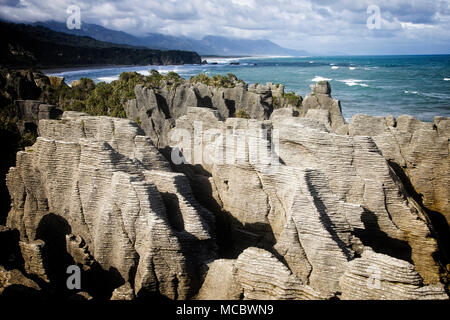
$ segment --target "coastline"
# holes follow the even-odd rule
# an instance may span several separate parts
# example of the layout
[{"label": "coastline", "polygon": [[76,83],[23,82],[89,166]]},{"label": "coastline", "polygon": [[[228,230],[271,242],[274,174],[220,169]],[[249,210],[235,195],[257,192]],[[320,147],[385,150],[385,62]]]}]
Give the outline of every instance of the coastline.
[{"label": "coastline", "polygon": [[65,72],[81,71],[85,70],[89,71],[90,70],[99,70],[103,69],[122,68],[146,67],[150,67],[154,66],[158,67],[165,66],[177,66],[194,65],[198,65],[196,64],[178,64],[162,65],[164,64],[158,65],[150,65],[140,64],[136,65],[92,65],[82,66],[70,67],[66,67],[44,68],[46,69],[40,68],[35,68],[40,71],[47,75],[50,74]]},{"label": "coastline", "polygon": [[[181,64],[159,65],[116,65],[113,64],[109,65],[92,65],[69,67],[53,67],[47,68],[49,67],[41,68],[35,68],[46,74],[50,74],[62,72],[68,72],[86,70],[100,69],[119,68],[125,68],[155,66],[174,66],[193,65],[191,64]],[[257,58],[253,56],[215,56],[209,55],[207,56],[201,56],[202,61],[205,59],[236,59],[253,58]],[[196,65],[202,65],[200,64],[193,64]]]},{"label": "coastline", "polygon": [[68,72],[85,70],[102,69],[117,68],[138,67],[142,65],[91,65],[87,66],[67,67],[58,67],[52,68],[38,69],[45,74],[50,74],[62,72]]},{"label": "coastline", "polygon": [[[324,270],[342,268],[337,290],[355,298],[367,286],[364,278],[355,289],[347,284],[352,275],[362,273],[353,265],[375,263],[395,276],[383,292],[395,298],[418,298],[447,299],[445,288],[440,282],[440,265],[447,265],[448,237],[445,227],[449,218],[446,189],[448,154],[449,118],[435,119],[434,123],[424,123],[411,116],[392,117],[356,116],[348,123],[344,121],[339,101],[331,95],[331,85],[325,81],[318,82],[304,98],[284,91],[285,85],[263,84],[244,85],[236,76],[198,77],[188,82],[171,74],[150,79],[137,76],[124,77],[120,82],[102,87],[83,86],[82,90],[52,90],[51,81],[33,81],[30,70],[8,76],[5,89],[15,88],[19,97],[25,85],[38,98],[44,92],[45,101],[29,100],[11,106],[18,106],[15,127],[41,120],[41,125],[27,126],[37,131],[25,150],[10,149],[11,160],[18,151],[17,161],[2,167],[3,198],[12,209],[1,219],[15,222],[12,227],[19,230],[27,218],[36,223],[20,232],[38,232],[49,216],[67,226],[66,247],[86,269],[94,263],[108,263],[109,256],[97,255],[85,245],[99,234],[112,234],[99,242],[112,249],[125,245],[126,251],[111,254],[121,254],[112,267],[119,270],[129,251],[139,260],[138,252],[165,252],[160,273],[166,272],[167,261],[193,279],[197,279],[197,274],[190,275],[189,268],[180,269],[188,259],[197,265],[214,259],[200,288],[193,287],[192,282],[186,282],[185,288],[196,292],[196,300],[206,300],[215,294],[215,276],[208,273],[225,261],[217,252],[219,246],[236,252],[235,258],[227,260],[244,271],[254,267],[285,272],[278,277],[297,277],[270,251],[257,247],[263,238],[268,248],[301,247],[300,238],[285,236],[292,226],[286,223],[282,228],[279,242],[274,244],[269,230],[274,230],[278,223],[265,220],[275,206],[264,204],[280,203],[273,216],[284,218],[286,208],[298,202],[288,214],[296,216],[320,243],[335,249],[329,251]],[[232,238],[224,245],[220,238],[186,239],[173,220],[161,219],[157,235],[164,241],[127,242],[122,222],[137,221],[143,211],[148,220],[140,225],[151,227],[138,230],[143,234],[155,234],[152,223],[172,210],[179,203],[180,212],[195,222],[192,234],[209,236],[217,212],[232,208],[230,219],[242,219],[246,230],[228,223],[219,223],[221,233],[243,234],[244,238]],[[182,152],[194,160],[197,152],[207,155],[222,147],[222,158],[214,157],[212,169],[202,162],[205,174],[189,176],[182,171],[174,172],[175,161],[165,157],[164,150],[168,150],[173,130],[183,130],[189,147],[213,129],[215,138],[199,150],[187,148]],[[387,225],[395,224],[389,217],[395,213],[404,229],[395,229],[391,233],[415,231],[419,222],[424,237],[412,237],[397,249],[396,242],[380,243],[387,250],[377,254],[370,245],[380,239],[372,235],[384,232],[378,223],[372,225],[365,223],[366,206],[371,209],[372,220],[385,219]],[[349,251],[351,262],[341,267],[340,261],[346,261],[339,242],[328,234],[350,234],[357,226],[359,238],[349,238],[347,248],[358,248],[362,255]],[[21,241],[16,237],[14,247],[35,248],[40,254],[53,238],[37,241]],[[420,278],[432,284],[412,283],[405,292],[398,290],[399,280]],[[274,146],[272,138],[279,139],[276,158],[271,157],[273,148],[262,154],[251,145]],[[357,199],[347,202],[338,197],[340,190],[361,190]],[[21,204],[25,202],[50,203],[51,209],[41,218],[38,206]],[[198,181],[216,183],[217,198],[223,199],[218,208],[208,186]],[[82,237],[69,232],[85,228],[81,221],[96,221]],[[116,274],[104,280],[113,297],[124,288],[112,289]],[[24,261],[13,261],[15,269],[34,261],[33,255],[27,254]],[[216,212],[203,205],[194,196],[203,193]],[[330,293],[319,283],[314,292],[318,298]],[[125,278],[138,262],[131,260],[120,276]],[[49,264],[60,258],[56,251],[43,256]],[[256,141],[254,128],[278,130],[276,135],[261,131]],[[226,285],[241,286],[243,279],[230,277]],[[242,155],[234,152],[238,135],[242,140]],[[425,247],[422,255],[411,258],[411,249]],[[289,288],[302,291],[302,281],[293,281]],[[262,210],[256,221],[251,214],[257,205]],[[303,241],[310,252],[317,249],[317,244]],[[254,282],[256,288],[264,288],[269,280],[264,280]],[[130,90],[136,99],[125,108],[123,102],[131,100]],[[166,88],[176,82],[177,94]],[[51,280],[43,266],[38,273]],[[399,143],[404,136],[421,136]],[[200,120],[208,123],[196,132]],[[253,225],[267,225],[268,229],[261,230]],[[292,258],[291,263],[299,263],[299,255]],[[81,186],[80,192],[73,192],[73,186]],[[337,229],[329,221],[341,222]],[[185,245],[192,249],[181,251],[180,247]],[[374,238],[364,244],[360,239]],[[276,161],[267,164],[267,156]],[[176,261],[170,252],[178,252]],[[49,282],[49,286],[57,287],[57,282]],[[249,246],[242,252],[242,242]],[[269,291],[266,299],[274,298]],[[135,290],[128,284],[127,291]],[[287,198],[278,195],[293,194]],[[341,182],[336,186],[329,182]]]},{"label": "coastline", "polygon": [[[193,65],[191,64],[181,64],[159,65],[116,65],[113,64],[109,65],[85,65],[70,67],[44,67],[46,68],[34,67],[38,70],[46,74],[50,74],[62,72],[68,72],[84,70],[102,69],[117,68],[145,67],[148,66],[174,66]],[[230,60],[264,58],[289,57],[291,56],[253,56],[249,55],[239,56],[210,55],[209,55],[201,56],[202,61],[208,59],[223,59]]]},{"label": "coastline", "polygon": [[[204,55],[201,59],[209,61],[207,65],[194,65],[190,64],[180,65],[101,65],[85,67],[77,66],[66,68],[43,68],[45,74],[64,77],[67,84],[82,77],[92,78],[95,82],[109,82],[117,79],[122,72],[133,71],[145,74],[151,69],[155,69],[164,74],[170,71],[174,71],[186,79],[201,73],[209,75],[219,74],[224,75],[230,73],[234,74],[248,83],[282,83],[286,85],[286,91],[304,95],[308,92],[309,86],[320,80],[329,80],[334,90],[338,91],[338,98],[346,107],[343,112],[345,118],[348,122],[354,115],[360,113],[376,116],[411,114],[422,121],[433,122],[435,116],[450,116],[450,111],[447,107],[449,94],[448,89],[450,74],[444,63],[449,60],[446,56],[426,58],[409,57],[395,58],[376,58],[351,56],[345,57],[321,57],[276,59],[270,58]],[[408,66],[416,65],[429,71],[426,76],[426,84],[409,77],[410,73],[417,69]],[[442,72],[430,68],[430,62],[442,64]],[[384,78],[386,74],[395,71],[395,76]],[[389,99],[384,98],[389,95]]]}]

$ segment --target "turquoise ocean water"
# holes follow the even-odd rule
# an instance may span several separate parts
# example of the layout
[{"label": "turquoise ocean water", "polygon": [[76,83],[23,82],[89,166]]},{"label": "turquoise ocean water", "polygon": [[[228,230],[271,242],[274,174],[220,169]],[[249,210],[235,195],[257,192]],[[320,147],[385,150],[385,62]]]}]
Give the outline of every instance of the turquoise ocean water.
[{"label": "turquoise ocean water", "polygon": [[[54,75],[63,76],[68,84],[83,77],[88,77],[97,82],[103,81],[108,82],[115,80],[123,71],[135,71],[146,75],[153,68],[163,73],[174,71],[186,78],[202,73],[210,75],[233,73],[248,83],[283,83],[286,87],[286,91],[293,91],[305,97],[310,91],[310,85],[321,80],[328,80],[332,88],[332,97],[341,100],[344,117],[349,121],[354,114],[361,113],[372,115],[393,115],[410,114],[424,121],[433,121],[434,116],[450,116],[450,55],[439,55],[435,56],[348,56],[326,57],[290,57],[206,58],[209,62],[218,64],[171,66],[149,66],[91,69],[50,73]],[[239,62],[239,65],[230,65],[231,62]]]}]

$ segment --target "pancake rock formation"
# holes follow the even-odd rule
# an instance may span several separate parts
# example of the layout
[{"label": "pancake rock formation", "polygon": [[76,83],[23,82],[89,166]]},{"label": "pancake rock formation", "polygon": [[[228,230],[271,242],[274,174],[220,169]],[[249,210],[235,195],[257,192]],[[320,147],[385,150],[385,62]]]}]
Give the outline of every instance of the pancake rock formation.
[{"label": "pancake rock formation", "polygon": [[450,133],[450,119],[443,117],[435,117],[434,123],[422,122],[410,116],[404,115],[396,119],[392,116],[384,117],[375,117],[363,115],[355,115],[349,125],[349,134],[353,136],[367,135],[372,137],[382,152],[384,157],[398,168],[403,170],[413,190],[425,207],[433,211],[440,213],[447,219],[447,223],[450,223],[450,169],[449,141]]},{"label": "pancake rock formation", "polygon": [[193,295],[199,287],[207,262],[215,258],[215,245],[213,232],[214,216],[197,203],[184,176],[171,171],[169,165],[135,123],[128,120],[103,117],[94,117],[67,111],[61,120],[41,120],[39,130],[40,136],[33,146],[17,154],[17,166],[11,169],[7,177],[7,183],[13,203],[7,222],[9,227],[19,230],[22,250],[27,272],[45,279],[52,277],[51,270],[45,270],[50,261],[43,261],[45,246],[56,245],[52,242],[44,243],[56,232],[61,232],[64,249],[86,270],[90,269],[94,261],[103,270],[111,274],[109,281],[115,281],[124,288],[115,292],[114,297],[137,295],[155,292],[173,299],[186,299]]},{"label": "pancake rock formation", "polygon": [[135,89],[136,99],[128,101],[125,107],[128,119],[139,120],[142,128],[153,141],[158,148],[168,147],[167,134],[175,125],[175,120],[187,113],[188,108],[194,107],[216,109],[221,118],[233,117],[240,112],[250,118],[262,120],[267,119],[275,108],[281,108],[287,106],[298,107],[302,100],[300,96],[297,101],[291,102],[284,98],[284,86],[270,83],[263,85],[256,84],[248,85],[233,77],[233,87],[221,87],[185,81],[177,86],[166,84],[156,88],[148,88],[142,85],[137,85]]},{"label": "pancake rock formation", "polygon": [[[341,280],[349,269],[357,267],[352,261],[360,258],[368,250],[374,250],[383,262],[391,263],[395,259],[401,259],[415,271],[406,268],[394,273],[390,281],[395,282],[412,272],[420,278],[417,291],[394,293],[399,287],[387,286],[385,290],[393,290],[392,295],[381,295],[377,297],[395,297],[399,299],[439,297],[447,298],[439,277],[440,265],[434,257],[438,251],[437,240],[433,237],[423,209],[405,190],[402,183],[370,137],[353,137],[330,132],[323,123],[310,119],[290,116],[286,110],[275,111],[270,121],[230,118],[223,122],[217,111],[201,108],[191,108],[186,115],[177,120],[174,132],[183,129],[195,136],[195,124],[203,120],[206,132],[201,146],[194,141],[189,145],[178,145],[187,159],[196,159],[195,150],[203,150],[203,158],[198,162],[206,172],[186,171],[200,194],[210,191],[223,212],[229,217],[232,238],[238,257],[235,262],[216,261],[211,273],[222,269],[235,284],[224,297],[236,297],[236,286],[241,288],[240,295],[246,298],[277,299],[330,298],[342,294]],[[268,150],[275,135],[280,140],[276,149],[276,162],[254,161],[252,150]],[[214,290],[222,278],[207,276],[199,297],[212,297],[207,289]],[[243,152],[231,161],[221,159],[220,155],[233,154],[240,139]],[[220,161],[208,161],[211,151],[217,156]],[[242,249],[258,246],[262,251],[246,250],[239,255]],[[390,271],[375,264],[373,267],[382,273]],[[350,293],[341,298],[355,298]],[[269,283],[275,287],[266,292]]]},{"label": "pancake rock formation", "polygon": [[[33,146],[17,154],[17,165],[9,171],[6,182],[13,202],[6,226],[20,233],[18,249],[24,259],[23,272],[0,271],[6,285],[31,274],[40,281],[28,285],[34,288],[59,279],[51,262],[57,252],[63,252],[69,261],[82,267],[85,276],[100,275],[109,286],[104,298],[116,300],[129,300],[155,294],[177,299],[449,299],[443,278],[446,266],[440,247],[443,243],[429,210],[448,214],[448,118],[437,118],[434,124],[427,124],[408,117],[367,118],[356,115],[349,125],[342,116],[339,101],[332,98],[328,82],[318,83],[304,101],[284,95],[284,86],[235,84],[233,88],[221,88],[200,83],[183,82],[175,88],[135,86],[136,99],[128,102],[126,108],[128,120],[65,112],[60,120],[40,120],[39,137]],[[96,291],[83,287],[84,294],[96,297]],[[241,109],[249,117],[235,117]]]}]

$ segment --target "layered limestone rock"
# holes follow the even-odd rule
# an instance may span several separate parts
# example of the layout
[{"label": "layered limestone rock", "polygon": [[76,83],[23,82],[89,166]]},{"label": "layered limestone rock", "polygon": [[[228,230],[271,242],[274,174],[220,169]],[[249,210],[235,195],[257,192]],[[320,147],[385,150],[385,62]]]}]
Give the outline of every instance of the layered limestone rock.
[{"label": "layered limestone rock", "polygon": [[[64,249],[86,272],[99,266],[114,273],[122,279],[109,291],[113,300],[128,300],[154,291],[173,299],[358,299],[449,299],[440,280],[440,264],[436,236],[420,200],[412,194],[393,162],[414,172],[430,166],[437,185],[433,192],[442,192],[448,170],[448,120],[437,117],[434,127],[405,117],[354,121],[348,126],[342,116],[339,102],[331,98],[329,83],[317,83],[299,111],[297,105],[273,110],[274,100],[284,100],[284,86],[236,84],[235,88],[218,88],[201,84],[183,82],[178,85],[150,89],[139,85],[135,88],[136,98],[127,104],[127,116],[134,121],[66,112],[60,121],[41,119],[37,144],[17,154],[17,165],[8,173],[7,182],[13,203],[7,226],[18,230],[30,273],[44,277],[46,243],[42,241],[52,225],[63,231]],[[234,117],[239,110],[245,111],[252,119]],[[400,140],[403,147],[389,145],[389,138]],[[430,144],[422,154],[418,147],[422,142]],[[157,147],[170,157],[171,164],[162,156]],[[436,162],[441,155],[445,162],[441,164]],[[216,255],[218,245],[223,256]]]},{"label": "layered limestone rock", "polygon": [[[322,292],[314,290],[311,286],[305,284],[298,278],[279,260],[272,254],[262,249],[254,248],[249,248],[242,253],[237,260],[216,260],[212,265],[197,299],[212,300],[216,299],[227,300],[243,299],[254,300],[314,300],[330,298]],[[374,253],[370,248],[366,248],[362,256],[349,262],[348,267],[339,280],[339,287],[342,291],[338,297],[344,300],[445,300],[449,298],[440,284],[424,285],[423,280],[410,263],[382,254]]]},{"label": "layered limestone rock", "polygon": [[[371,138],[340,136],[317,130],[312,130],[303,124],[301,120],[293,118],[290,125],[285,122],[274,123],[274,128],[278,128],[280,133],[280,156],[288,166],[298,166],[302,164],[321,171],[326,175],[331,193],[336,195],[338,199],[353,204],[361,205],[364,211],[360,218],[347,219],[356,231],[363,230],[359,236],[363,242],[369,242],[371,246],[381,243],[404,259],[411,259],[423,277],[430,283],[438,281],[438,266],[432,257],[437,250],[436,240],[431,235],[425,214],[419,205],[407,195],[401,182],[385,160],[378,148]],[[357,221],[358,225],[353,225],[352,221]]]},{"label": "layered limestone rock", "polygon": [[16,100],[15,103],[17,107],[18,118],[21,120],[18,124],[18,127],[22,135],[27,130],[33,129],[31,127],[37,128],[40,119],[56,119],[61,116],[63,112],[55,106],[42,103],[41,101],[33,100]]},{"label": "layered limestone rock", "polygon": [[342,115],[340,101],[336,100],[331,97],[331,85],[326,81],[321,81],[312,86],[311,84],[312,93],[305,98],[302,104],[302,111],[301,116],[309,118],[313,118],[332,128],[337,134],[346,134],[348,129],[345,121]]},{"label": "layered limestone rock", "polygon": [[236,260],[232,259],[217,259],[210,264],[208,272],[204,282],[196,298],[198,300],[238,300],[242,299],[243,289],[241,283],[237,277],[235,263],[236,265]]},{"label": "layered limestone rock", "polygon": [[340,281],[340,285],[342,289],[342,299],[349,300],[423,300],[427,299],[434,300],[444,300],[449,298],[442,290],[442,285],[433,285],[423,286],[423,281],[419,274],[414,270],[414,266],[405,261],[393,258],[389,256],[375,253],[370,250],[366,250],[361,257],[351,261],[348,268]]},{"label": "layered limestone rock", "polygon": [[[193,166],[201,165],[207,173],[193,172],[189,176],[193,181],[208,180],[210,192],[223,211],[227,212],[231,219],[232,238],[238,248],[238,252],[250,246],[262,247],[275,252],[275,260],[280,259],[297,281],[296,288],[302,283],[318,294],[314,297],[330,298],[341,291],[339,280],[357,257],[368,247],[391,256],[412,262],[426,284],[439,282],[439,263],[433,258],[438,249],[422,208],[406,192],[400,180],[388,164],[373,140],[368,137],[353,137],[331,133],[323,123],[310,119],[292,117],[292,111],[276,112],[269,121],[264,121],[230,118],[223,121],[217,112],[203,108],[190,108],[186,115],[178,119],[171,135],[179,142],[181,133],[188,132],[189,143],[175,143],[172,147],[182,150],[185,159]],[[272,297],[299,298],[305,297],[298,293],[291,296],[278,293]],[[278,144],[269,152],[273,138],[278,139]],[[197,184],[198,193],[204,192],[205,185]],[[201,296],[209,296],[204,289]],[[262,264],[274,265],[265,260]]]},{"label": "layered limestone rock", "polygon": [[311,287],[304,285],[302,281],[293,274],[290,269],[286,266],[271,253],[263,249],[252,247],[247,249],[235,260],[216,260],[211,266],[201,290],[196,298],[200,300],[213,300],[217,299],[224,300],[234,300],[238,299],[253,300],[310,300],[325,299],[319,292],[314,291]]},{"label": "layered limestone rock", "polygon": [[126,301],[133,300],[135,297],[134,291],[130,284],[126,282],[126,284],[114,290],[112,295],[111,300],[116,301]]},{"label": "layered limestone rock", "polygon": [[[76,113],[65,113],[62,121],[42,120],[39,128],[40,136],[34,146],[18,153],[16,167],[11,169],[6,179],[12,200],[12,208],[7,221],[9,227],[19,230],[21,239],[21,248],[41,248],[46,235],[57,222],[67,225],[67,231],[60,227],[57,231],[66,232],[64,247],[76,263],[89,267],[94,259],[103,270],[114,271],[124,284],[129,283],[135,295],[147,292],[156,292],[173,299],[186,299],[193,295],[198,288],[206,265],[216,255],[212,227],[214,220],[212,214],[197,203],[182,175],[171,172],[168,164],[136,124],[128,120],[103,117],[92,117]],[[39,269],[36,250],[26,250],[24,258],[30,270]],[[114,297],[130,296],[125,287],[115,293]],[[175,215],[179,215],[180,221],[176,221]]]},{"label": "layered limestone rock", "polygon": [[16,269],[12,270],[6,270],[0,265],[0,296],[7,297],[9,296],[17,298],[31,297],[37,295],[37,292],[41,289],[37,283],[26,277],[25,277],[21,271]]},{"label": "layered limestone rock", "polygon": [[450,118],[436,117],[434,123],[422,122],[410,116],[401,116],[396,119],[392,116],[384,117],[377,117],[362,115],[355,115],[349,125],[349,135],[354,136],[371,136],[381,151],[384,157],[399,169],[405,171],[409,185],[426,208],[443,214],[450,224],[450,158],[449,154]]},{"label": "layered limestone rock", "polygon": [[66,248],[67,252],[73,259],[76,264],[83,266],[84,269],[87,270],[91,267],[94,261],[94,257],[90,254],[88,245],[85,242],[80,236],[76,236],[72,234],[68,234],[66,237]]},{"label": "layered limestone rock", "polygon": [[[137,85],[135,89],[136,99],[128,101],[125,107],[128,118],[137,121],[146,133],[153,141],[158,148],[168,147],[167,134],[175,125],[175,120],[186,114],[188,109],[194,107],[216,109],[222,119],[233,117],[239,112],[246,114],[250,118],[262,120],[268,119],[275,107],[274,98],[276,102],[276,107],[280,108],[289,105],[289,101],[284,99],[284,86],[277,86],[270,83],[265,85],[253,84],[249,86],[241,82],[236,81],[235,85],[231,88],[210,86],[202,83],[184,82],[176,86],[167,84],[157,88],[148,88],[142,85]],[[301,102],[301,96],[298,102],[294,107],[298,107]]]},{"label": "layered limestone rock", "polygon": [[238,280],[242,287],[244,299],[253,300],[268,300],[321,299],[320,293],[315,291],[311,287],[304,285],[302,281],[295,277],[287,267],[270,253],[262,249],[254,248],[248,248],[239,257],[236,262],[236,271]]},{"label": "layered limestone rock", "polygon": [[49,281],[46,272],[44,264],[44,249],[45,243],[41,240],[36,240],[38,241],[28,242],[20,241],[19,243],[23,259],[24,259],[24,268],[27,274],[35,275],[47,282]]}]

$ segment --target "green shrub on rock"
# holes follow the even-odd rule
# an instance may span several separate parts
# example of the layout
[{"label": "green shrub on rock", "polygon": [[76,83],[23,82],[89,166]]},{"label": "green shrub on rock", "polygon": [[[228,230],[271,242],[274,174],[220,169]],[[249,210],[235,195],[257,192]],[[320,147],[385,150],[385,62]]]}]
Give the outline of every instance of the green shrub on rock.
[{"label": "green shrub on rock", "polygon": [[106,115],[114,117],[125,118],[126,114],[123,106],[127,101],[135,98],[134,89],[136,85],[145,83],[146,77],[135,72],[125,72],[120,75],[119,79],[110,83],[101,82],[96,85],[91,79],[81,79],[79,84],[72,88],[68,87],[60,92],[59,105],[65,110],[69,110],[83,112],[97,116],[102,115]]},{"label": "green shrub on rock", "polygon": [[150,75],[145,79],[145,83],[146,87],[150,88],[153,87],[160,87],[163,80],[163,75],[162,75],[156,70],[152,69],[150,72]]},{"label": "green shrub on rock", "polygon": [[250,115],[243,109],[241,109],[237,111],[235,115],[236,117],[237,118],[250,119]]},{"label": "green shrub on rock", "polygon": [[215,75],[211,77],[205,74],[200,74],[191,78],[190,81],[194,83],[202,83],[206,85],[215,87],[220,88],[232,88],[237,87],[235,86],[239,83],[245,84],[242,80],[237,78],[234,74],[229,73],[227,76],[219,75]]},{"label": "green shrub on rock", "polygon": [[286,104],[294,106],[298,106],[301,99],[299,95],[298,95],[294,92],[290,92],[288,93],[284,93],[283,97],[286,103]]}]

